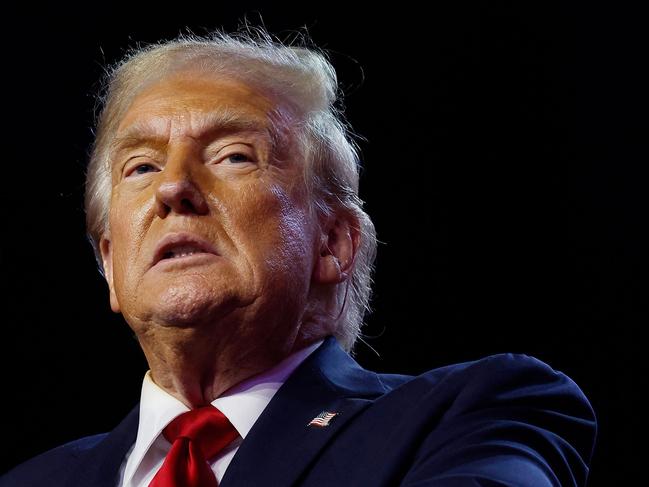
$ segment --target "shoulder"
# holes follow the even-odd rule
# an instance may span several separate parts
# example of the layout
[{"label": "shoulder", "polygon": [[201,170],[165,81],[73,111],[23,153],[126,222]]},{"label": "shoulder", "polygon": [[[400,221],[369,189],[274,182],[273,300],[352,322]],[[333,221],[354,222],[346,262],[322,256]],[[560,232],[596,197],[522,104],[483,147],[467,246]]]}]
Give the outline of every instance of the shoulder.
[{"label": "shoulder", "polygon": [[70,471],[77,465],[84,454],[93,448],[105,438],[108,434],[99,434],[75,440],[50,450],[24,462],[0,477],[0,487],[20,486],[25,487],[48,485],[60,485],[67,477]]},{"label": "shoulder", "polygon": [[486,357],[479,360],[450,365],[434,369],[415,377],[381,375],[381,380],[390,385],[391,393],[421,394],[426,395],[432,392],[453,398],[453,407],[459,410],[476,406],[477,401],[492,406],[532,403],[539,406],[546,400],[551,400],[565,408],[576,408],[594,419],[594,413],[586,396],[577,384],[565,374],[536,358],[522,354],[504,353]]},{"label": "shoulder", "polygon": [[[419,390],[424,395],[443,396],[448,402],[448,408],[445,412],[443,419],[450,420],[455,417],[488,410],[494,413],[505,411],[512,416],[534,412],[548,420],[552,419],[559,426],[561,419],[574,418],[573,426],[577,425],[583,427],[584,450],[592,449],[596,430],[596,416],[591,404],[582,390],[571,378],[537,358],[522,354],[504,353],[490,356],[475,361],[456,364],[434,369],[412,379],[405,387]],[[588,459],[593,451],[587,451]]]},{"label": "shoulder", "polygon": [[[419,431],[428,430],[428,435],[420,445],[415,464],[420,466],[409,473],[407,481],[414,482],[433,474],[435,479],[476,478],[493,474],[517,485],[523,477],[539,479],[528,485],[543,485],[547,481],[554,485],[584,485],[595,441],[597,423],[594,411],[584,393],[572,379],[536,358],[527,355],[507,353],[489,356],[479,360],[451,365],[435,369],[403,382],[388,393],[386,399],[393,396],[406,415],[424,417],[418,425]],[[521,478],[516,477],[514,468],[521,473]]]},{"label": "shoulder", "polygon": [[522,354],[505,353],[486,357],[480,360],[455,365],[424,374],[421,379],[444,381],[451,390],[457,393],[457,409],[474,407],[477,400],[488,407],[516,407],[553,408],[595,420],[595,414],[586,396],[577,384],[568,376],[536,358]]}]

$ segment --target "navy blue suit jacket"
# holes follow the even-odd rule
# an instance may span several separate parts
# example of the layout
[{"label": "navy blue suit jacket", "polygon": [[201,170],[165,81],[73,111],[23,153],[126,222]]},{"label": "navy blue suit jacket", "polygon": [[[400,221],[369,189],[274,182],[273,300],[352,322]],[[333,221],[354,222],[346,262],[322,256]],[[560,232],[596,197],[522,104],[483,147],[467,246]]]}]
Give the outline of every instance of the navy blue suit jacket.
[{"label": "navy blue suit jacket", "polygon": [[[542,362],[525,355],[501,354],[475,361],[439,368],[416,377],[378,374],[363,369],[329,337],[320,348],[305,360],[277,393],[254,425],[226,471],[220,487],[269,486],[441,486],[585,486],[596,430],[595,416],[588,401],[575,383]],[[15,468],[0,480],[0,487],[112,487],[116,485],[120,466],[137,433],[138,411],[137,407],[112,432],[78,440],[45,453]],[[323,411],[340,413],[325,427],[307,426],[310,420]]]}]

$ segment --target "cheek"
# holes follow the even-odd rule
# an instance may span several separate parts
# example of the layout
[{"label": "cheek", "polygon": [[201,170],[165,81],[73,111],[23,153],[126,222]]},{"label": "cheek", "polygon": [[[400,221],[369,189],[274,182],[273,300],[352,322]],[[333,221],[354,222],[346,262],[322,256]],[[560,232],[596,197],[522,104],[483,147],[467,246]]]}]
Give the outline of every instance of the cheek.
[{"label": "cheek", "polygon": [[110,215],[110,232],[113,249],[113,260],[115,279],[119,280],[117,284],[123,282],[123,276],[128,276],[127,269],[134,269],[138,262],[137,257],[140,253],[141,246],[146,232],[146,223],[150,213],[147,205],[134,200],[131,205],[121,203],[125,198],[113,198]]},{"label": "cheek", "polygon": [[288,194],[284,188],[276,185],[267,188],[265,192],[258,192],[252,197],[255,201],[255,209],[247,217],[248,224],[247,233],[252,236],[251,243],[262,254],[258,256],[270,272],[271,276],[282,275],[288,275],[297,281],[302,281],[309,276],[312,263],[311,241],[313,233],[307,210],[303,202],[292,195]]}]

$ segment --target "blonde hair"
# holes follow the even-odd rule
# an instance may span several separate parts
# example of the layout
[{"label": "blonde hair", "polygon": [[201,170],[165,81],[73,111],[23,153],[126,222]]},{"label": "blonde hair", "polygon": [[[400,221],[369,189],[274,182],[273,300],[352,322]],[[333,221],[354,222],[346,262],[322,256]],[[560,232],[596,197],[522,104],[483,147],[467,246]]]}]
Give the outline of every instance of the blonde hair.
[{"label": "blonde hair", "polygon": [[118,125],[135,96],[146,86],[173,72],[191,67],[246,82],[272,92],[298,115],[299,122],[292,124],[292,134],[305,160],[304,177],[317,216],[328,218],[342,211],[350,216],[360,234],[360,241],[347,289],[336,332],[337,339],[345,349],[351,350],[359,335],[365,313],[369,311],[373,270],[377,244],[374,225],[363,209],[363,203],[358,194],[360,164],[358,147],[353,139],[354,134],[344,117],[336,73],[324,52],[312,46],[304,35],[300,46],[283,44],[262,28],[248,28],[244,31],[229,34],[218,31],[207,37],[184,35],[172,40],[135,49],[108,71],[98,101],[101,108],[96,125],[96,135],[86,175],[85,209],[88,236],[103,274],[99,246],[100,237],[109,231],[108,215],[112,188],[110,171],[111,143]]}]

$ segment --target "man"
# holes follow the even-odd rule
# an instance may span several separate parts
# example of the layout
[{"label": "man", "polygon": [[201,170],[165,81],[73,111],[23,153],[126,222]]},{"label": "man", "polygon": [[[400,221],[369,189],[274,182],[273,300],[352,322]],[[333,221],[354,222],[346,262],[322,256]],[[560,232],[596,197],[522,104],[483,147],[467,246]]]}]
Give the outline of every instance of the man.
[{"label": "man", "polygon": [[256,36],[216,34],[212,39],[184,38],[134,52],[110,73],[87,176],[86,201],[88,230],[108,285],[112,310],[122,314],[136,335],[150,367],[144,379],[140,403],[112,433],[83,438],[28,461],[2,477],[1,486],[329,486],[476,486],[480,485],[553,486],[585,485],[596,426],[593,410],[579,388],[564,375],[528,356],[505,354],[434,370],[417,377],[379,375],[362,369],[348,354],[357,338],[370,293],[370,275],[376,247],[374,228],[358,197],[358,157],[336,105],[336,74],[323,55],[313,50],[283,46],[260,30]]}]

